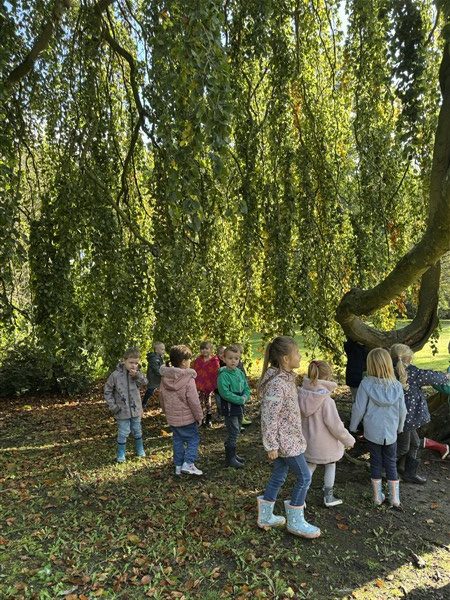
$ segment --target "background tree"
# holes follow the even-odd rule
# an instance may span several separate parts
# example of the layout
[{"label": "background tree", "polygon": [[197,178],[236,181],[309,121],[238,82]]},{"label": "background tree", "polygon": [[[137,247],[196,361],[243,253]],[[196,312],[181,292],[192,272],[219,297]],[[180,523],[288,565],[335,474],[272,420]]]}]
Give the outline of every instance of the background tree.
[{"label": "background tree", "polygon": [[[438,259],[449,249],[448,150],[448,2],[376,0],[369,5],[361,0],[204,0],[117,0],[49,2],[16,0],[1,4],[0,99],[0,188],[0,266],[1,353],[4,365],[14,366],[17,378],[8,391],[54,387],[74,389],[112,365],[129,342],[148,348],[152,339],[195,344],[205,336],[218,342],[245,339],[257,329],[268,335],[302,330],[309,343],[340,359],[343,331],[370,346],[402,340],[419,349],[435,329],[439,278]],[[392,327],[421,276],[417,314],[412,324],[397,333]],[[24,380],[22,365],[35,374]]]}]

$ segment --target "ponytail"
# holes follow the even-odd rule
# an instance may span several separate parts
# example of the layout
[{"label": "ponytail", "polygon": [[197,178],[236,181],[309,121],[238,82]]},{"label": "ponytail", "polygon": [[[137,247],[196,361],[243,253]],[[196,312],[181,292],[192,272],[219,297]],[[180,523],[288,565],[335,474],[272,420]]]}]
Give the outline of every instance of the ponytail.
[{"label": "ponytail", "polygon": [[319,379],[326,380],[330,380],[332,376],[332,369],[330,365],[326,361],[320,360],[314,360],[309,364],[308,371],[308,378],[312,385],[316,385]]},{"label": "ponytail", "polygon": [[[413,352],[410,347],[404,344],[394,344],[390,349],[390,354],[393,360],[394,364],[394,368],[400,382],[405,390],[409,390],[408,378],[408,374],[406,368],[410,361],[413,355]],[[410,360],[406,362],[406,366],[403,360],[405,358]]]},{"label": "ponytail", "polygon": [[309,378],[312,385],[316,385],[319,378],[319,369],[318,365],[316,361],[312,361],[309,366],[308,369],[308,378]]}]

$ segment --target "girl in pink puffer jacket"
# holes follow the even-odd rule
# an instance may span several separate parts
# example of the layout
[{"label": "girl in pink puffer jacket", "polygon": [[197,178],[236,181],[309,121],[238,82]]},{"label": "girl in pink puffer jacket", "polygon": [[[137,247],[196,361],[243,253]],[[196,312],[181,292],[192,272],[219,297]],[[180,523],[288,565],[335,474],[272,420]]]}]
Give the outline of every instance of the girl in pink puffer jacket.
[{"label": "girl in pink puffer jacket", "polygon": [[189,368],[192,352],[187,346],[179,345],[171,348],[169,352],[171,367],[160,367],[161,383],[159,388],[161,405],[173,433],[173,452],[176,475],[186,474],[203,475],[202,471],[195,466],[200,438],[197,426],[202,423],[203,415],[195,382],[196,372]]},{"label": "girl in pink puffer jacket", "polygon": [[324,506],[331,507],[341,504],[342,500],[334,497],[333,490],[335,478],[336,462],[342,458],[345,447],[352,448],[356,440],[345,428],[338,413],[335,403],[330,394],[338,385],[332,381],[332,369],[327,362],[320,360],[313,360],[310,364],[308,370],[308,377],[304,378],[302,386],[298,392],[298,397],[302,420],[303,434],[306,440],[307,447],[305,453],[305,457],[312,476],[318,464],[323,464],[325,469],[324,476]]}]

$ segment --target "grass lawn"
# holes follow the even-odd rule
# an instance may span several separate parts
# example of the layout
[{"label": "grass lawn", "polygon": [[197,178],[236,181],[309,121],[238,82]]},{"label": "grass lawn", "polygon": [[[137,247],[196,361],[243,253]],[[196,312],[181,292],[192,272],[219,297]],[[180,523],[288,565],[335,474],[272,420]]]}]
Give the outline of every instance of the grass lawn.
[{"label": "grass lawn", "polygon": [[[450,320],[443,320],[439,323],[441,328],[439,338],[434,348],[430,342],[426,344],[424,348],[416,353],[414,358],[414,362],[418,367],[444,371],[450,365],[450,356],[448,353],[448,345],[450,341]],[[251,354],[251,364],[250,371],[251,375],[257,377],[261,373],[264,348],[260,334],[254,334],[250,340]],[[300,348],[303,359],[300,368],[300,372],[306,372],[308,363],[313,358],[321,358],[319,351],[314,356],[312,351],[305,346],[302,336],[299,333],[296,338]],[[400,321],[396,324],[398,328],[405,325],[408,321]],[[343,359],[345,365],[345,357],[343,353]]]},{"label": "grass lawn", "polygon": [[[448,512],[449,463],[425,451],[423,469],[428,478],[427,486],[402,485],[403,513],[372,507],[368,469],[343,460],[337,467],[336,493],[345,503],[331,510],[324,507],[321,500],[322,472],[317,469],[307,500],[307,519],[321,527],[322,537],[314,541],[297,538],[282,529],[265,532],[256,527],[256,496],[261,493],[271,471],[261,444],[257,401],[250,402],[249,415],[254,421],[239,441],[239,452],[247,458],[246,468],[238,471],[223,468],[224,425],[216,423],[212,430],[202,431],[202,442],[198,464],[205,472],[204,478],[174,477],[172,462],[171,436],[159,409],[154,405],[143,418],[144,438],[148,459],[135,459],[130,440],[126,465],[114,463],[116,426],[107,412],[100,385],[88,394],[72,398],[53,397],[3,400],[0,406],[0,598],[48,600],[139,599],[296,599],[333,600],[338,598],[376,600],[407,597],[418,600],[443,599],[450,583]],[[342,416],[348,414],[350,402],[343,389],[338,404]],[[282,512],[282,500],[288,497],[293,481],[289,478],[277,504],[277,514]]]}]

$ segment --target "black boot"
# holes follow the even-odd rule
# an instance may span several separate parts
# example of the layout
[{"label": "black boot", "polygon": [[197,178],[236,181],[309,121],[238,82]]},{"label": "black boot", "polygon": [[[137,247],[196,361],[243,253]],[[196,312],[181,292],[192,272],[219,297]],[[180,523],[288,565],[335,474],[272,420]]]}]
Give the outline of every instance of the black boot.
[{"label": "black boot", "polygon": [[402,455],[397,461],[397,470],[399,474],[403,475],[405,470],[405,465],[406,455]]},{"label": "black boot", "polygon": [[205,418],[204,423],[206,427],[211,428],[212,426],[212,415],[209,413],[208,413]]},{"label": "black boot", "polygon": [[405,461],[405,466],[404,473],[402,476],[402,480],[405,482],[417,484],[426,484],[426,478],[422,477],[417,474],[417,469],[419,464],[418,460],[412,457],[407,455]]},{"label": "black boot", "polygon": [[243,463],[237,460],[236,453],[236,449],[235,447],[231,447],[225,446],[225,463],[227,467],[242,468],[244,467]]}]

